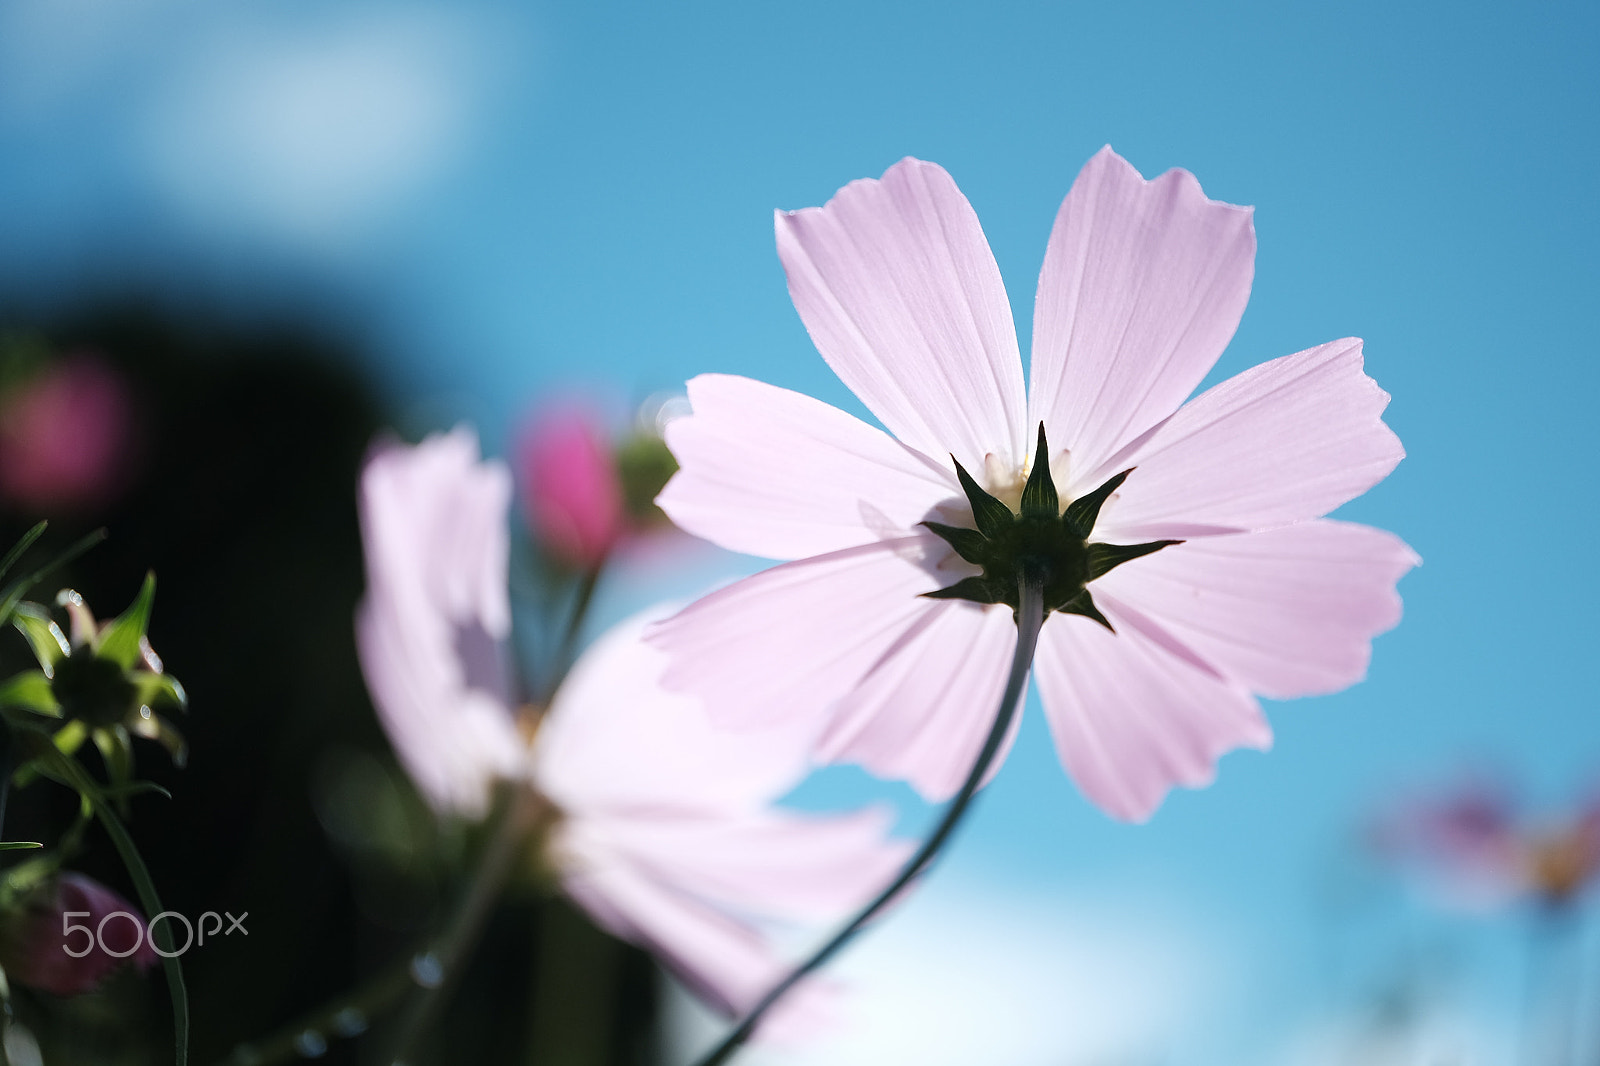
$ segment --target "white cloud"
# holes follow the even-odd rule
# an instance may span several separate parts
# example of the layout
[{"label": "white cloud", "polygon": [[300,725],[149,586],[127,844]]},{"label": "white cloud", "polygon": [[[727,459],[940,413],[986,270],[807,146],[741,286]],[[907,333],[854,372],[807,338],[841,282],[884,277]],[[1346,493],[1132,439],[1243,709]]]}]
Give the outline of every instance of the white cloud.
[{"label": "white cloud", "polygon": [[198,54],[161,93],[143,131],[152,175],[178,206],[203,224],[323,247],[338,247],[387,219],[456,159],[468,140],[487,45],[471,23],[434,7],[365,9],[316,23],[233,31]]},{"label": "white cloud", "polygon": [[[1193,932],[1148,911],[969,883],[963,886],[933,885],[867,933],[828,972],[847,985],[839,1030],[799,1049],[755,1047],[738,1060],[753,1066],[878,1066],[887,1062],[937,1066],[1062,1066],[1142,1063],[1159,1059],[1190,1022],[1214,1002],[1222,984]],[[687,1062],[726,1028],[684,993],[674,990],[667,1009],[668,1062]]]}]

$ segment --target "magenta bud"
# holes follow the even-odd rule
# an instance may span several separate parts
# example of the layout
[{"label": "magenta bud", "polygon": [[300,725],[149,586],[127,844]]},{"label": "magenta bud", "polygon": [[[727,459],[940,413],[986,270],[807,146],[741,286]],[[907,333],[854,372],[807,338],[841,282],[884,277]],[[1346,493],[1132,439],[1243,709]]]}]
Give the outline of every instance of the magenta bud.
[{"label": "magenta bud", "polygon": [[615,544],[624,530],[624,503],[614,452],[593,420],[582,411],[571,407],[547,412],[528,427],[517,442],[516,461],[526,519],[542,546],[559,560],[587,570],[597,566]]},{"label": "magenta bud", "polygon": [[127,460],[132,428],[132,403],[122,375],[92,356],[75,356],[49,366],[0,398],[0,494],[31,510],[93,506],[104,503],[116,490]]},{"label": "magenta bud", "polygon": [[129,960],[142,971],[152,966],[159,958],[151,943],[148,926],[137,908],[112,890],[85,875],[64,872],[42,888],[16,912],[6,917],[0,932],[0,962],[10,980],[59,996],[73,996],[93,990],[113,971]]}]

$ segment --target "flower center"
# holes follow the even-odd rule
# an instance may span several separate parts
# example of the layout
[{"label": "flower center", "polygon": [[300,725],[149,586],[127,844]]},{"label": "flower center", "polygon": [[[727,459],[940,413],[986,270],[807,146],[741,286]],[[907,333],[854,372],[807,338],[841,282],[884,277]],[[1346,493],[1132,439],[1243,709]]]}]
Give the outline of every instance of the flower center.
[{"label": "flower center", "polygon": [[1133,470],[1122,471],[1091,492],[1062,508],[1051,474],[1045,430],[1041,422],[1034,462],[1017,498],[1016,508],[984,490],[954,458],[958,479],[973,509],[975,530],[930,521],[921,523],[948,543],[966,561],[982,568],[982,574],[924,595],[942,599],[964,599],[982,604],[1003,603],[1018,610],[1022,581],[1038,582],[1043,591],[1044,610],[1085,615],[1112,630],[1111,624],[1096,607],[1087,585],[1120,564],[1182,541],[1164,540],[1132,545],[1119,545],[1090,541],[1101,507]]}]

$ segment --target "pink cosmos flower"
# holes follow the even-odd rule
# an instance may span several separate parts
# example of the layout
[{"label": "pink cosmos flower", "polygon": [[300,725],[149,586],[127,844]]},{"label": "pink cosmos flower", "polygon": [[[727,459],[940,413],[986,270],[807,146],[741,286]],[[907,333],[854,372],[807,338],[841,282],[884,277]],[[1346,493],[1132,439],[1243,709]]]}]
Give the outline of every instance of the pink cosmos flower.
[{"label": "pink cosmos flower", "polygon": [[[1064,514],[1077,501],[1093,526],[1077,550],[1125,560],[1090,577],[1083,597],[1046,617],[1033,666],[1061,760],[1087,796],[1116,817],[1144,820],[1172,786],[1207,784],[1223,751],[1271,742],[1255,695],[1279,698],[1338,691],[1363,677],[1373,637],[1399,621],[1396,580],[1419,560],[1390,533],[1321,517],[1385,477],[1404,452],[1380,417],[1389,397],[1363,373],[1360,340],[1341,340],[1264,363],[1184,403],[1230,341],[1249,295],[1255,246],[1250,210],[1207,200],[1192,175],[1177,169],[1149,182],[1107,147],[1086,164],[1058,213],[1037,290],[1031,380],[1026,390],[1007,295],[974,211],[942,168],[912,159],[842,189],[826,207],[776,214],[777,243],[792,298],[822,356],[890,433],[806,396],[740,377],[704,374],[688,384],[693,415],[669,425],[666,438],[681,467],[657,502],[683,528],[732,550],[790,561],[701,599],[651,634],[674,657],[665,684],[703,697],[715,721],[735,726],[806,721],[818,728],[817,755],[908,780],[930,799],[954,794],[973,761],[1003,690],[1015,627],[1010,606],[926,594],[962,595],[964,578],[992,578],[923,523],[971,530],[976,521],[954,463],[1015,511],[1032,465],[1047,461]],[[1029,452],[1041,424],[1052,449],[1044,458]],[[1143,546],[1140,559],[1095,545]]]},{"label": "pink cosmos flower", "polygon": [[558,557],[585,570],[598,566],[618,541],[625,528],[623,492],[613,451],[593,420],[576,407],[546,412],[532,423],[517,443],[517,461],[525,484],[524,503],[529,524],[544,545]]},{"label": "pink cosmos flower", "polygon": [[102,503],[114,490],[127,462],[132,426],[132,406],[126,383],[119,374],[93,356],[77,355],[50,366],[0,400],[0,494],[29,509],[74,508]]},{"label": "pink cosmos flower", "polygon": [[148,970],[158,959],[139,909],[111,889],[84,875],[66,871],[58,876],[0,929],[0,962],[10,980],[59,996],[72,996],[91,991],[129,960],[140,970]]},{"label": "pink cosmos flower", "polygon": [[[885,811],[819,816],[770,807],[808,772],[803,739],[781,733],[754,736],[716,731],[697,700],[660,688],[666,656],[643,642],[641,633],[663,610],[636,617],[607,633],[581,656],[537,727],[531,747],[517,727],[506,668],[509,476],[502,463],[480,461],[471,431],[459,429],[412,447],[389,445],[375,449],[361,478],[361,512],[370,587],[356,619],[362,665],[383,723],[406,769],[439,812],[480,817],[497,779],[532,785],[557,810],[546,853],[566,892],[602,926],[653,951],[700,996],[729,1014],[743,1012],[787,971],[764,931],[770,922],[829,920],[859,904],[894,873],[910,848],[888,837]],[[762,1032],[781,1037],[807,1025],[819,1007],[814,993],[796,1000]]]}]

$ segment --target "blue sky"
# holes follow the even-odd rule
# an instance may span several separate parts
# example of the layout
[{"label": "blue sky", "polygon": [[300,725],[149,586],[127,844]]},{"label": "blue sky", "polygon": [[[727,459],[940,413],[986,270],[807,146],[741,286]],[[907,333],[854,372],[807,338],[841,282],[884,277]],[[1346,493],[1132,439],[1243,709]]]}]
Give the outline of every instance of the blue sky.
[{"label": "blue sky", "polygon": [[[1592,4],[1086,4],[816,3],[804,4],[199,3],[195,0],[18,0],[0,13],[0,293],[45,304],[133,282],[202,308],[282,307],[330,315],[364,338],[391,397],[422,420],[474,419],[495,449],[522,408],[552,388],[638,398],[707,370],[745,373],[862,410],[817,357],[788,301],[772,244],[770,211],[822,203],[839,186],[912,154],[944,164],[974,203],[1005,275],[1026,349],[1033,285],[1055,209],[1084,160],[1108,142],[1148,175],[1183,165],[1214,198],[1255,205],[1260,248],[1251,306],[1215,377],[1342,335],[1365,337],[1369,372],[1395,397],[1387,415],[1410,454],[1393,476],[1340,515],[1399,531],[1426,560],[1403,584],[1406,621],[1378,641],[1369,681],[1339,696],[1270,707],[1276,750],[1226,757],[1214,788],[1175,795],[1148,827],[1112,825],[1078,797],[1056,764],[1035,706],[1011,760],[938,879],[929,908],[1022,894],[1193,932],[1191,981],[1164,995],[1215,998],[1202,1017],[1161,1015],[1174,1037],[1151,1062],[1289,1062],[1332,1002],[1317,957],[1329,935],[1333,857],[1363,809],[1390,790],[1446,777],[1464,759],[1499,760],[1549,805],[1574,796],[1600,769],[1600,732],[1592,678],[1596,637],[1596,347],[1592,317],[1599,285],[1600,8]],[[1412,936],[1444,936],[1495,974],[1461,991],[1463,1003],[1502,1001],[1513,931],[1431,918],[1398,902],[1386,913]],[[837,774],[806,793],[825,803],[863,787]]]}]

